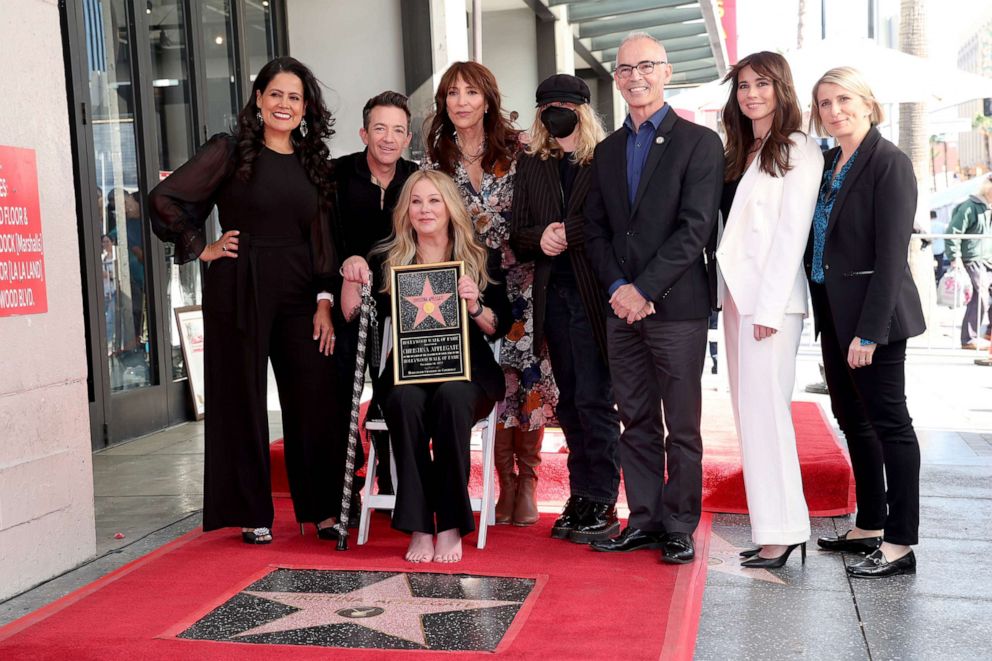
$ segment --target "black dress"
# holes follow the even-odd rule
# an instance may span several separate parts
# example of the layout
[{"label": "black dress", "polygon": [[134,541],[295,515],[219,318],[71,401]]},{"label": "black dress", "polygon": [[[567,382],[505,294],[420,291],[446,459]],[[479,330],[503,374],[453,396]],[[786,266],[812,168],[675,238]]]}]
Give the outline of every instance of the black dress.
[{"label": "black dress", "polygon": [[236,142],[230,135],[217,135],[150,193],[152,227],[161,240],[175,242],[177,264],[195,259],[206,245],[203,227],[215,204],[222,231],[240,230],[238,258],[221,258],[209,263],[204,288],[205,374],[206,420],[203,530],[228,526],[271,527],[274,515],[271,495],[269,441],[267,417],[267,363],[271,359],[281,401],[287,472],[297,521],[318,522],[339,512],[346,440],[331,433],[337,401],[330,358],[320,353],[312,334],[317,292],[334,290],[337,265],[324,208],[298,157],[262,148],[247,183],[237,176]]},{"label": "black dress", "polygon": [[[476,528],[468,492],[471,430],[475,422],[488,414],[505,393],[504,376],[483,333],[474,320],[468,319],[471,380],[436,384],[393,384],[391,364],[392,354],[382,357],[387,369],[374,381],[375,397],[381,404],[390,433],[397,470],[396,501],[391,525],[400,531],[433,533],[458,528],[462,537]],[[506,292],[506,275],[500,267],[500,253],[490,249],[488,267],[491,282],[482,293],[482,303],[495,313],[497,321],[495,332],[487,339],[494,340],[505,335],[512,322],[510,305]],[[372,257],[369,266],[377,280],[382,277],[382,260]],[[378,311],[389,310],[389,296],[379,293],[375,298]]]}]

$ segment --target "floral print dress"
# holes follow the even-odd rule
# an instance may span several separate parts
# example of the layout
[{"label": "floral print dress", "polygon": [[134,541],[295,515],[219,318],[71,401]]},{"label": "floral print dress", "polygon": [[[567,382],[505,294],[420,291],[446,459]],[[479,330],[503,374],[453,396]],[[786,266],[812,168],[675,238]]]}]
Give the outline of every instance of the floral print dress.
[{"label": "floral print dress", "polygon": [[[518,263],[509,245],[510,218],[516,165],[515,161],[503,176],[484,171],[480,192],[476,192],[463,165],[458,163],[454,178],[475,228],[477,237],[488,247],[501,250],[502,266],[507,274],[507,293],[512,307],[513,323],[503,341],[500,358],[506,381],[506,396],[497,409],[499,422],[505,428],[519,427],[523,431],[533,431],[541,428],[553,417],[558,395],[546,347],[537,358],[533,352],[533,300],[534,262]],[[439,169],[435,163],[425,160],[424,169]]]}]

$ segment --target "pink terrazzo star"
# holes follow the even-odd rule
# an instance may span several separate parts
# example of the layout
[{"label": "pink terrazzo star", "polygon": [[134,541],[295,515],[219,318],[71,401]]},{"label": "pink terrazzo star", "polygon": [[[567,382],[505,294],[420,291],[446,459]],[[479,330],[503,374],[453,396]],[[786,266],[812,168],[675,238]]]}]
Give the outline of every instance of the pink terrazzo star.
[{"label": "pink terrazzo star", "polygon": [[468,610],[522,604],[515,601],[479,600],[414,597],[406,574],[399,574],[383,581],[346,593],[309,593],[245,591],[250,595],[301,609],[286,616],[236,635],[238,637],[343,623],[358,625],[427,647],[421,616],[425,614]]},{"label": "pink terrazzo star", "polygon": [[414,329],[429,316],[433,318],[443,326],[448,325],[440,311],[440,306],[453,295],[451,293],[439,294],[435,294],[429,278],[425,278],[422,294],[418,296],[403,296],[404,299],[417,307],[417,315],[413,324]]}]

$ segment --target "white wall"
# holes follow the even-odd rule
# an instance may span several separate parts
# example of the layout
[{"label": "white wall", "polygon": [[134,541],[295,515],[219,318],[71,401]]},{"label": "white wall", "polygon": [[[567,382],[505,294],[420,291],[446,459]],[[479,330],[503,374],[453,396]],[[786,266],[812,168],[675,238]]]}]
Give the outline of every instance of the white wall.
[{"label": "white wall", "polygon": [[70,141],[61,31],[57,3],[49,0],[6,0],[0,24],[0,60],[15,65],[6,67],[3,86],[10,97],[0,118],[0,145],[30,148],[36,151],[48,308],[47,314],[0,317],[0,347],[4,347],[0,377],[0,601],[76,565],[95,554],[94,504],[86,378],[87,372],[73,182],[73,161]]},{"label": "white wall", "polygon": [[362,109],[368,99],[385,90],[405,91],[400,0],[287,0],[289,54],[307,64],[324,84],[325,102],[336,119],[335,126],[336,133],[331,142],[332,155],[336,156],[364,149],[357,132],[362,126]]},{"label": "white wall", "polygon": [[516,124],[521,128],[529,128],[535,117],[535,92],[538,85],[536,23],[534,12],[528,8],[516,10],[483,12],[482,63],[492,70],[498,82],[505,110],[518,112],[520,116]]}]

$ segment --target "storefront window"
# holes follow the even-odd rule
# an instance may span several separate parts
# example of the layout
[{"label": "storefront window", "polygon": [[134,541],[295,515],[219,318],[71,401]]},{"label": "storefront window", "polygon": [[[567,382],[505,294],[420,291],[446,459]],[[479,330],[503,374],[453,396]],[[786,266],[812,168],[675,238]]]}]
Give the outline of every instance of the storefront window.
[{"label": "storefront window", "polygon": [[125,4],[123,0],[84,0],[90,108],[92,117],[97,207],[94,219],[100,223],[106,350],[112,390],[116,391],[150,385],[152,381],[145,264],[147,241],[139,185],[130,45]]},{"label": "storefront window", "polygon": [[[152,84],[158,142],[158,161],[159,179],[164,178],[190,158],[193,135],[191,116],[190,91],[184,10],[182,0],[150,0],[147,4],[147,22],[151,52]],[[166,243],[167,305],[168,303],[172,362],[172,379],[180,379],[186,376],[182,350],[174,312],[176,308],[201,304],[201,272],[198,260],[180,266],[173,261],[174,245]]]},{"label": "storefront window", "polygon": [[249,66],[248,70],[250,82],[253,82],[258,71],[270,60],[274,57],[275,49],[275,39],[271,3],[264,0],[258,3],[252,2],[245,2],[245,39]]}]

